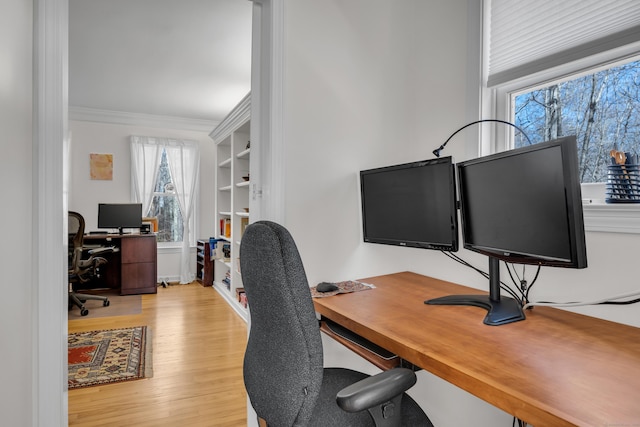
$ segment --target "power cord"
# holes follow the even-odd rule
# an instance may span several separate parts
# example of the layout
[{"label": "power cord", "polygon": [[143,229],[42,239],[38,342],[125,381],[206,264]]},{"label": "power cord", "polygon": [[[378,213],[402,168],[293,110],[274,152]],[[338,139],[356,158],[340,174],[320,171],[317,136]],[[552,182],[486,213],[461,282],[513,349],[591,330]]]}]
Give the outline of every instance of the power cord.
[{"label": "power cord", "polygon": [[[500,288],[511,295],[513,298],[521,303],[523,310],[530,309],[536,306],[565,307],[572,307],[592,305],[630,305],[640,302],[640,290],[613,296],[598,300],[582,302],[552,302],[548,301],[530,302],[529,297],[529,293],[537,281],[542,268],[539,264],[534,277],[529,283],[525,277],[525,269],[523,265],[522,276],[518,276],[517,272],[514,265],[504,262],[514,286],[518,290],[514,290],[501,280],[500,283]],[[446,251],[440,251],[445,255],[464,266],[472,269],[487,279],[489,279],[489,274],[471,264],[457,255]],[[630,299],[619,301],[626,298],[634,298]]]},{"label": "power cord", "polygon": [[[566,307],[573,307],[591,305],[603,305],[607,304],[616,305],[625,305],[634,304],[640,302],[640,295],[640,291],[633,291],[633,292],[617,295],[603,299],[585,302],[567,302],[563,303],[543,301],[527,303],[523,308],[526,309],[530,307],[537,306]],[[616,301],[625,298],[631,298],[633,297],[639,297],[631,300],[621,301]]]}]

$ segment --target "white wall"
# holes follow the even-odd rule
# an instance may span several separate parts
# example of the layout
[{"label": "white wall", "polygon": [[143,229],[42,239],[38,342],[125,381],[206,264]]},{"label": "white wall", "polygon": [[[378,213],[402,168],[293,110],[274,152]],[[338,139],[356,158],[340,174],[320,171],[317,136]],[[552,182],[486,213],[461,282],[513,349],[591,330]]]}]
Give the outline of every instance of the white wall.
[{"label": "white wall", "polygon": [[[284,125],[286,160],[285,223],[296,240],[311,284],[326,280],[343,280],[408,270],[487,290],[489,284],[478,274],[451,261],[438,252],[362,243],[357,172],[362,169],[434,157],[431,152],[455,130],[469,121],[469,109],[479,111],[474,103],[479,89],[467,72],[477,70],[474,54],[478,40],[467,29],[474,26],[467,19],[467,0],[434,1],[414,0],[391,1],[379,0],[323,1],[300,0],[285,3],[285,62]],[[531,295],[534,300],[583,300],[626,292],[640,288],[634,271],[640,235],[587,233],[589,268],[585,270],[544,269]],[[439,427],[467,425],[494,427],[510,425],[512,417],[425,372],[419,372],[419,383],[411,391]],[[577,311],[640,327],[640,313],[637,305],[624,307],[589,307]],[[349,354],[343,354],[337,344],[328,339],[325,350],[327,364],[349,365],[369,371],[371,367]],[[462,137],[451,141],[445,153],[461,160],[469,154]],[[486,258],[461,250],[462,257],[486,269]],[[531,280],[536,269],[529,266],[526,276]],[[478,312],[478,322],[485,314]]]},{"label": "white wall", "polygon": [[0,424],[8,426],[32,426],[32,360],[34,338],[32,284],[34,278],[30,256],[33,235],[32,228],[32,54],[33,9],[31,1],[8,0],[2,2],[0,9],[0,128],[2,132],[0,139],[0,180],[3,184],[3,201],[0,210],[0,221],[3,225],[3,243],[0,247],[0,265],[2,272],[2,282],[0,286],[3,296],[0,300],[0,335],[2,342],[0,353]]},{"label": "white wall", "polygon": [[[85,218],[87,231],[97,230],[97,211],[98,203],[126,203],[131,201],[131,169],[129,136],[134,135],[164,137],[194,140],[200,142],[200,192],[198,213],[198,237],[208,237],[214,234],[214,226],[211,214],[214,208],[214,193],[212,189],[214,177],[215,152],[214,145],[207,132],[190,131],[72,120],[70,124],[71,138],[71,163],[69,209],[81,213]],[[178,280],[180,275],[180,250],[160,249],[158,256],[158,280]],[[92,153],[113,154],[113,180],[91,180],[89,170],[89,155]],[[194,272],[196,260],[194,249]]]}]

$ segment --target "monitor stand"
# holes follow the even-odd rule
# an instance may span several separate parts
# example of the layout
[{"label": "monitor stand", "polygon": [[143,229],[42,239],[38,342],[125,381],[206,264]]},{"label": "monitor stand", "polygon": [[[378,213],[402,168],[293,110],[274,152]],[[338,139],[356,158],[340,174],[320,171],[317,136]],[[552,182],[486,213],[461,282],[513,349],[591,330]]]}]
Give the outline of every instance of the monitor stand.
[{"label": "monitor stand", "polygon": [[499,259],[491,257],[489,259],[489,269],[490,291],[490,295],[451,295],[425,301],[425,304],[434,305],[452,305],[473,306],[485,308],[488,312],[484,320],[485,324],[494,326],[506,324],[526,319],[525,315],[519,302],[512,298],[500,296]]}]

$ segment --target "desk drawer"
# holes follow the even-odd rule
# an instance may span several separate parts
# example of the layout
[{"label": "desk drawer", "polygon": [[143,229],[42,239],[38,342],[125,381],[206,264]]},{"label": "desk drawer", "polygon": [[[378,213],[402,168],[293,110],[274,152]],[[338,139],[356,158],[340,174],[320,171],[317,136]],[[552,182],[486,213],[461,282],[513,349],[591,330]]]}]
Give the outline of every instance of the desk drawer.
[{"label": "desk drawer", "polygon": [[155,262],[148,262],[146,263],[136,263],[122,264],[121,269],[122,280],[121,283],[121,295],[139,294],[146,293],[157,293],[157,268]]},{"label": "desk drawer", "polygon": [[147,236],[137,236],[134,238],[123,238],[121,241],[121,264],[147,262],[155,262],[157,255],[157,244],[155,235],[151,235]]}]

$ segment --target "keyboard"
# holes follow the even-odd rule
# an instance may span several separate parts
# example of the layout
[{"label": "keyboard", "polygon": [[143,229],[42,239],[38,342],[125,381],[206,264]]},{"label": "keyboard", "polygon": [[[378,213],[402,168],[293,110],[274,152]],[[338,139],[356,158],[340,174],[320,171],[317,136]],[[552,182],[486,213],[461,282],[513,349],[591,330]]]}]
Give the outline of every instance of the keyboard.
[{"label": "keyboard", "polygon": [[342,326],[328,319],[323,317],[323,320],[331,331],[337,335],[351,342],[372,352],[383,359],[388,360],[395,359],[396,355],[381,347],[373,343],[365,338]]}]

